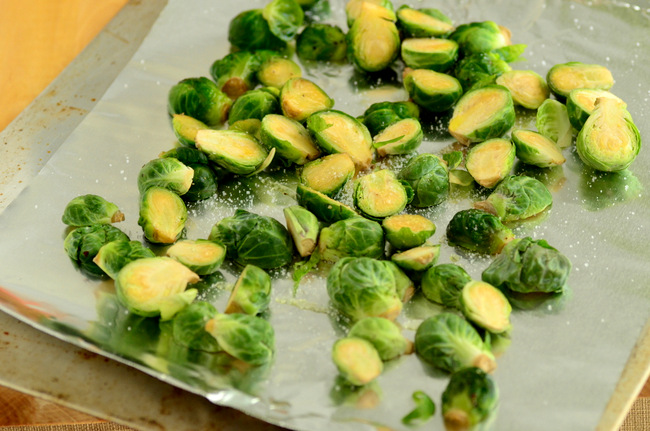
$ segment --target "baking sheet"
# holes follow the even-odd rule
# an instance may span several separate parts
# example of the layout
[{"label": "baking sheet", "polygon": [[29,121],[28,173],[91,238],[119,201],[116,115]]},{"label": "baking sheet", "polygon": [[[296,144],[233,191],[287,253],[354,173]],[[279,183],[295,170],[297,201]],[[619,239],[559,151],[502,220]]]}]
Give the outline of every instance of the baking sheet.
[{"label": "baking sheet", "polygon": [[[305,283],[296,302],[284,274],[277,274],[271,321],[278,335],[277,356],[269,375],[257,388],[258,399],[233,390],[216,392],[201,385],[205,374],[184,362],[180,370],[154,355],[163,343],[153,340],[139,351],[132,349],[146,328],[153,335],[161,334],[155,325],[108,313],[112,309],[110,284],[88,281],[72,267],[62,250],[64,227],[59,221],[65,202],[81,193],[98,193],[119,204],[128,217],[120,227],[133,238],[142,238],[137,221],[137,191],[134,183],[140,166],[174,144],[165,111],[167,89],[183,77],[205,75],[212,61],[228,52],[225,34],[228,20],[238,12],[232,7],[225,15],[216,4],[170,2],[141,48],[98,105],[52,159],[31,186],[0,217],[2,266],[0,276],[5,310],[49,332],[92,349],[89,340],[101,341],[104,351],[129,355],[138,367],[195,392],[206,394],[214,402],[238,408],[271,422],[298,429],[326,429],[331,421],[345,421],[347,428],[360,428],[359,420],[400,428],[399,418],[409,410],[412,390],[423,389],[438,401],[447,379],[441,376],[421,377],[428,372],[413,355],[395,364],[377,381],[382,404],[366,412],[338,405],[332,395],[335,372],[328,353],[340,330],[323,311],[327,299],[317,280]],[[570,293],[563,302],[515,314],[512,345],[501,359],[495,376],[503,395],[495,429],[593,429],[648,315],[648,294],[644,291],[648,257],[643,247],[647,210],[642,185],[648,184],[644,151],[626,174],[605,176],[584,172],[575,155],[566,150],[568,161],[558,178],[553,211],[537,225],[526,225],[516,233],[545,238],[566,253],[574,262]],[[648,34],[647,10],[623,4],[533,3],[523,12],[505,2],[494,4],[449,2],[437,5],[458,23],[491,18],[512,29],[514,42],[527,43],[526,62],[514,66],[544,73],[553,64],[576,59],[608,65],[618,82],[612,91],[626,100],[643,136],[647,135],[645,104],[648,98],[647,59],[642,55]],[[331,67],[326,74],[310,75],[337,100],[336,108],[357,116],[373,101],[404,99],[404,93],[389,83],[371,91],[353,92],[347,83],[363,84],[363,76]],[[274,181],[263,175],[260,188],[255,181],[231,188],[230,192],[249,196],[235,203],[281,218],[281,207],[291,200],[266,191]],[[187,237],[206,236],[213,222],[233,212],[232,206],[215,201],[196,209]],[[452,213],[469,203],[458,199],[430,212],[440,229],[434,240],[443,241],[442,232]],[[423,150],[438,151],[452,142],[434,127]],[[401,321],[406,328],[416,328],[420,314],[436,311],[412,306]],[[463,262],[473,276],[478,277],[487,260]],[[39,319],[39,312],[56,317],[56,327]],[[333,7],[337,21],[343,26],[340,4]],[[259,1],[240,4],[238,10],[260,6]],[[455,252],[445,245],[441,263]],[[222,310],[226,292],[214,299]],[[223,272],[227,282],[236,276],[226,268]],[[222,385],[222,379],[207,379],[207,384]],[[166,378],[170,373],[190,384]],[[105,331],[122,323],[122,331]],[[442,427],[439,414],[433,427]]]}]

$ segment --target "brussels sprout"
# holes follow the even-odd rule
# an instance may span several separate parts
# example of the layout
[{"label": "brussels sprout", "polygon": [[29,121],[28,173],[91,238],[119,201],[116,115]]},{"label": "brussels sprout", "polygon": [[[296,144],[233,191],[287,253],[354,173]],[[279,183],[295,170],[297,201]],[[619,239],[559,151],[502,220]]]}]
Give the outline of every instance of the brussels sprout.
[{"label": "brussels sprout", "polygon": [[402,308],[402,302],[397,292],[396,273],[392,267],[396,266],[391,262],[378,260],[367,257],[347,257],[339,260],[332,268],[327,278],[327,289],[333,308],[352,320],[356,321],[366,317],[383,317],[393,321],[398,316]]},{"label": "brussels sprout", "polygon": [[424,216],[412,214],[403,214],[399,215],[394,215],[386,218],[381,222],[388,242],[394,247],[398,249],[407,249],[419,246],[425,243],[427,239],[435,233],[436,229],[435,224]]},{"label": "brussels sprout", "polygon": [[446,163],[449,170],[459,167],[463,160],[463,151],[456,150],[442,155],[442,158]]},{"label": "brussels sprout", "polygon": [[197,133],[196,141],[196,145],[198,149],[207,154],[209,159],[230,172],[240,175],[250,175],[259,171],[266,163],[270,155],[262,145],[253,137],[247,133],[230,130],[202,130]]},{"label": "brussels sprout", "polygon": [[476,53],[487,52],[510,45],[510,31],[492,21],[487,21],[483,22],[475,22],[459,25],[453,32],[448,35],[448,38],[457,42],[463,55],[466,56]]},{"label": "brussels sprout", "polygon": [[210,167],[202,164],[192,164],[188,166],[194,171],[191,188],[182,196],[183,200],[193,202],[207,199],[215,194],[218,187],[216,175]]},{"label": "brussels sprout", "polygon": [[211,303],[199,301],[189,305],[177,313],[172,321],[172,333],[174,341],[181,345],[191,349],[214,353],[219,351],[220,348],[215,338],[208,333],[205,328],[206,323],[218,314],[216,309]]},{"label": "brussels sprout", "polygon": [[181,198],[175,193],[168,189],[154,186],[147,189],[141,196],[138,225],[142,227],[146,239],[152,243],[171,244],[175,242],[180,236],[183,231],[187,217],[187,209],[185,204]]},{"label": "brussels sprout", "polygon": [[579,62],[569,62],[555,65],[548,71],[546,79],[549,87],[554,94],[560,99],[566,98],[572,89],[583,88],[606,90],[610,89],[614,85],[614,80],[612,74],[606,67],[594,64],[586,64]]},{"label": "brussels sprout", "polygon": [[413,343],[404,337],[399,328],[393,321],[380,317],[366,317],[356,322],[349,330],[348,337],[364,339],[373,345],[382,361],[388,361],[404,354],[412,353]]},{"label": "brussels sprout", "polygon": [[117,296],[120,302],[132,313],[145,317],[160,316],[162,320],[169,320],[179,311],[191,303],[199,292],[195,289],[186,289],[188,284],[199,281],[199,276],[183,265],[173,259],[165,257],[150,257],[135,260],[125,265],[119,272],[115,281]]},{"label": "brussels sprout", "polygon": [[448,110],[458,101],[462,94],[462,88],[457,79],[449,75],[425,69],[418,69],[414,70],[406,69],[404,72],[404,86],[409,95],[416,104],[429,111],[434,112],[440,112]]},{"label": "brussels sprout", "polygon": [[227,95],[220,91],[216,84],[208,78],[202,77],[196,78],[188,78],[181,81],[172,87],[168,94],[168,111],[170,115],[179,114],[184,114],[200,121],[211,127],[218,126],[224,123],[227,117],[232,101]]},{"label": "brussels sprout", "polygon": [[529,237],[514,240],[504,248],[502,253],[482,272],[482,280],[500,289],[507,289],[511,291],[523,293],[541,292],[545,293],[554,292],[561,292],[564,288],[571,269],[571,264],[567,257],[551,246],[544,240],[534,240]]},{"label": "brussels sprout", "polygon": [[149,257],[155,257],[154,251],[146,247],[139,241],[129,241],[128,238],[117,238],[109,242],[105,243],[99,250],[92,261],[107,274],[111,279],[116,279],[118,273],[125,265],[137,259]]},{"label": "brussels sprout", "polygon": [[254,9],[241,12],[230,21],[228,32],[228,41],[235,47],[240,50],[269,50],[282,51],[287,47],[287,43],[273,33],[268,21],[265,18],[261,9]]},{"label": "brussels sprout", "polygon": [[610,98],[598,98],[594,110],[585,123],[578,135],[576,142],[577,153],[583,162],[596,170],[610,172],[625,170],[634,160],[639,152],[641,144],[641,137],[639,131],[635,125],[629,112],[615,100]]},{"label": "brussels sprout", "polygon": [[461,317],[455,314],[445,312],[428,318],[422,322],[416,331],[415,338],[415,349],[418,355],[426,362],[445,371],[453,373],[464,367],[477,367],[486,372],[492,372],[497,366],[493,355],[476,330],[471,324]]},{"label": "brussels sprout", "polygon": [[364,113],[362,117],[362,122],[368,129],[372,136],[375,136],[390,125],[404,119],[408,118],[419,119],[419,107],[415,103],[408,101],[402,102],[380,102],[372,104]]},{"label": "brussels sprout", "polygon": [[463,287],[460,294],[460,309],[464,316],[469,320],[492,333],[499,334],[511,329],[510,316],[512,308],[508,300],[500,290],[488,283],[481,281],[476,281],[472,280]]},{"label": "brussels sprout", "polygon": [[196,134],[198,130],[206,129],[210,128],[206,124],[187,115],[181,114],[172,114],[172,127],[177,138],[180,144],[189,147],[194,147]]},{"label": "brussels sprout", "polygon": [[208,239],[222,244],[226,247],[227,257],[242,265],[252,264],[264,269],[278,268],[291,262],[293,258],[292,241],[290,234],[282,224],[273,218],[252,213],[238,208],[233,216],[224,218],[213,226]]},{"label": "brussels sprout", "polygon": [[424,153],[411,158],[401,170],[398,175],[398,179],[406,181],[410,185],[414,192],[414,196],[411,205],[422,208],[439,204],[447,199],[449,191],[449,178],[447,168],[443,160],[436,155],[428,153]]},{"label": "brussels sprout", "polygon": [[435,264],[440,254],[440,245],[430,245],[426,244],[421,246],[415,247],[392,255],[390,260],[402,269],[408,271],[414,271],[419,272],[427,270]]},{"label": "brussels sprout", "polygon": [[454,308],[460,308],[460,297],[463,287],[473,280],[466,271],[461,267],[455,264],[448,263],[434,266],[426,271],[421,281],[421,288],[422,292],[426,298],[433,302]]},{"label": "brussels sprout", "polygon": [[330,223],[353,217],[359,216],[352,208],[320,192],[300,184],[297,187],[297,198],[298,204],[304,207],[316,215],[318,219],[326,223]]},{"label": "brussels sprout", "polygon": [[544,78],[532,70],[512,70],[504,73],[496,78],[496,84],[504,86],[510,90],[514,104],[522,106],[528,109],[536,109],[550,96],[550,91]]},{"label": "brussels sprout", "polygon": [[409,426],[420,426],[429,420],[435,413],[435,405],[431,398],[422,391],[415,391],[412,396],[412,397],[417,406],[412,411],[402,418],[402,423]]},{"label": "brussels sprout", "polygon": [[385,128],[373,138],[373,144],[379,156],[407,154],[417,149],[420,145],[423,139],[423,134],[421,124],[417,119],[411,118],[407,118],[396,122]]},{"label": "brussels sprout", "polygon": [[177,160],[186,165],[195,165],[197,164],[206,165],[210,164],[206,154],[202,152],[195,148],[190,147],[186,147],[180,146],[167,151],[163,152],[158,156],[161,158],[173,158]]},{"label": "brussels sprout", "polygon": [[213,62],[210,68],[210,73],[220,90],[234,100],[243,94],[255,88],[257,84],[256,74],[260,64],[260,58],[255,52],[247,51],[237,51],[226,55],[226,56]]},{"label": "brussels sprout", "polygon": [[511,230],[502,224],[499,218],[491,214],[481,210],[475,209],[468,209],[457,212],[451,219],[447,227],[447,238],[450,244],[462,247],[468,250],[481,253],[492,254],[496,254],[500,253],[504,246],[513,240],[514,236]]},{"label": "brussels sprout", "polygon": [[450,19],[437,9],[426,8],[415,9],[403,4],[396,13],[398,25],[405,35],[416,38],[439,37],[443,36],[451,32],[454,28]]},{"label": "brussels sprout", "polygon": [[269,27],[272,33],[283,41],[288,42],[295,38],[300,27],[302,26],[304,18],[304,13],[299,3],[295,0],[272,0],[263,8],[263,16],[269,24]]},{"label": "brussels sprout", "polygon": [[353,385],[360,386],[368,384],[382,373],[383,369],[383,363],[378,353],[373,344],[363,338],[348,337],[337,340],[334,344],[332,351],[332,359],[338,370],[341,375],[348,382]]},{"label": "brussels sprout", "polygon": [[317,217],[310,211],[300,206],[296,205],[290,207],[284,208],[283,212],[285,216],[286,224],[287,228],[293,239],[295,245],[301,257],[305,257],[310,256],[316,247],[320,228]]},{"label": "brussels sprout", "polygon": [[124,215],[116,205],[97,195],[91,194],[87,194],[72,199],[65,207],[62,217],[62,222],[69,226],[88,226],[96,224],[105,224],[116,223],[124,220]]},{"label": "brussels sprout", "polygon": [[462,144],[467,145],[473,142],[478,142],[492,138],[498,138],[508,131],[514,125],[515,113],[513,102],[510,93],[505,87],[494,85],[484,87],[469,91],[458,101],[448,126],[450,134]]},{"label": "brussels sprout", "polygon": [[496,215],[504,222],[509,222],[522,220],[539,214],[551,205],[553,199],[551,194],[545,185],[541,181],[528,176],[523,175],[519,176],[510,176],[501,181],[486,200],[475,204],[475,207]]},{"label": "brussels sprout", "polygon": [[309,161],[320,157],[320,150],[314,143],[311,138],[308,131],[303,125],[296,121],[281,115],[269,114],[264,117],[261,124],[260,134],[261,142],[268,147],[275,148],[277,153],[283,158],[299,165],[303,165]]},{"label": "brussels sprout", "polygon": [[362,214],[372,219],[379,219],[399,213],[405,208],[409,200],[408,193],[404,185],[398,180],[393,172],[387,169],[382,169],[361,177],[357,180],[354,192],[354,200],[355,204]]},{"label": "brussels sprout", "polygon": [[597,99],[602,98],[610,98],[617,102],[617,104],[623,108],[628,107],[624,101],[613,94],[605,90],[591,89],[586,89],[582,88],[572,90],[567,97],[566,104],[566,110],[572,126],[577,130],[581,130],[589,117],[594,111]]},{"label": "brussels sprout", "polygon": [[486,188],[492,188],[509,174],[513,167],[516,153],[515,146],[508,140],[496,138],[484,141],[470,148],[467,154],[466,165],[467,170],[477,183]]},{"label": "brussels sprout", "polygon": [[318,159],[305,164],[300,173],[300,182],[306,186],[321,193],[331,197],[336,195],[345,185],[355,173],[355,164],[347,153],[335,153]]},{"label": "brussels sprout", "polygon": [[64,248],[68,256],[79,265],[81,269],[90,274],[98,277],[103,276],[105,272],[94,260],[97,255],[103,246],[108,243],[119,240],[124,241],[128,241],[128,236],[119,229],[109,224],[94,224],[92,225],[79,227],[71,231],[66,237],[64,241]]},{"label": "brussels sprout", "polygon": [[354,217],[340,220],[321,230],[318,242],[318,246],[320,254],[322,260],[334,262],[344,257],[363,257],[380,258],[384,252],[384,235],[380,223],[360,217]]},{"label": "brussels sprout", "polygon": [[415,286],[413,282],[408,275],[406,275],[404,271],[401,270],[399,266],[392,262],[384,261],[386,266],[391,270],[395,279],[395,285],[397,294],[400,299],[402,303],[406,303],[412,298],[415,293]]},{"label": "brussels sprout", "polygon": [[383,7],[367,2],[362,2],[358,18],[354,20],[347,35],[348,58],[360,70],[366,72],[378,72],[388,67],[397,57],[399,53],[400,43],[399,33],[394,21],[394,13]]},{"label": "brussels sprout", "polygon": [[281,90],[280,101],[282,113],[289,118],[302,122],[314,113],[334,107],[334,100],[329,97],[321,88],[312,81],[302,78],[292,78],[283,85]]},{"label": "brussels sprout", "polygon": [[231,108],[228,117],[228,124],[231,125],[238,121],[252,118],[262,120],[268,114],[274,114],[280,112],[279,102],[277,97],[262,89],[257,89],[246,92],[236,99]]},{"label": "brussels sprout", "polygon": [[290,79],[300,77],[302,76],[301,68],[294,62],[288,58],[278,57],[272,57],[262,64],[257,74],[258,79],[262,85],[272,88],[281,89],[286,82]]},{"label": "brussels sprout", "polygon": [[516,157],[524,163],[544,168],[556,166],[563,164],[566,160],[561,151],[553,141],[541,134],[533,131],[518,129],[512,131],[511,137],[516,149]]},{"label": "brussels sprout", "polygon": [[457,60],[458,54],[458,44],[452,40],[445,39],[425,38],[410,38],[404,40],[401,45],[401,58],[407,66],[416,69],[428,69],[440,72],[444,72],[451,68]]},{"label": "brussels sprout", "polygon": [[256,315],[265,311],[268,307],[270,302],[271,284],[271,277],[262,269],[253,265],[246,265],[239,277],[232,291],[225,309],[225,313],[229,314],[236,313],[241,313],[251,315]]},{"label": "brussels sprout", "polygon": [[361,122],[347,114],[336,110],[325,110],[313,114],[307,120],[307,128],[313,135],[318,145],[327,153],[347,153],[351,158],[355,164],[357,170],[363,170],[368,168],[372,162],[373,152],[372,139],[368,130]]},{"label": "brussels sprout", "polygon": [[218,314],[208,321],[205,327],[206,331],[214,337],[221,348],[230,355],[251,365],[256,366],[263,365],[269,362],[274,354],[275,337],[273,328],[270,323],[260,317],[235,313],[233,314]]},{"label": "brussels sprout", "polygon": [[191,186],[194,173],[192,168],[187,166],[175,158],[168,157],[155,159],[148,162],[140,169],[138,176],[138,189],[141,194],[151,187],[160,187],[169,189],[179,195],[185,194]]},{"label": "brussels sprout", "polygon": [[479,53],[466,57],[459,61],[454,69],[454,74],[461,84],[464,90],[475,89],[483,87],[495,83],[497,77],[512,70],[509,64],[495,52]]},{"label": "brussels sprout", "polygon": [[467,367],[453,373],[445,390],[442,395],[441,406],[445,427],[450,430],[460,430],[473,429],[478,425],[487,420],[496,409],[498,402],[498,389],[490,376],[480,369],[475,367]]},{"label": "brussels sprout", "polygon": [[246,133],[253,137],[259,141],[261,141],[261,120],[252,118],[248,119],[240,120],[235,122],[229,126],[229,130],[241,132]]},{"label": "brussels sprout", "polygon": [[566,106],[556,100],[550,99],[546,99],[537,110],[536,119],[536,127],[539,133],[552,140],[561,149],[569,147],[573,139],[573,133]]},{"label": "brussels sprout", "polygon": [[389,0],[348,0],[345,7],[348,27],[351,27],[353,23],[361,14],[364,3],[372,3],[373,5],[381,7],[381,9],[374,9],[376,14],[383,16],[392,21],[395,21],[396,19],[392,2]]},{"label": "brussels sprout", "polygon": [[303,60],[330,61],[336,62],[346,59],[347,47],[345,33],[337,26],[323,23],[311,23],[303,29],[296,39],[296,52],[299,58]]},{"label": "brussels sprout", "polygon": [[166,255],[178,261],[199,275],[206,275],[214,273],[221,265],[226,255],[226,250],[224,246],[213,241],[201,239],[195,240],[185,240],[179,241],[166,250]]}]

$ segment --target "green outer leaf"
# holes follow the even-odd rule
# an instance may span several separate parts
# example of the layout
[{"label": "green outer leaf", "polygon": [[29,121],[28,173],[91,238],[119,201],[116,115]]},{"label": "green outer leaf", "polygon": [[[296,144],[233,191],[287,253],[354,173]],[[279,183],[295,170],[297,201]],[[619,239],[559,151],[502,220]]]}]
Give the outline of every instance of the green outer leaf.
[{"label": "green outer leaf", "polygon": [[188,348],[208,352],[218,352],[220,348],[215,338],[210,335],[205,329],[205,324],[218,313],[215,307],[211,303],[199,301],[189,305],[178,313],[172,320],[172,332],[174,341]]},{"label": "green outer leaf", "polygon": [[494,254],[498,254],[506,244],[515,238],[511,230],[502,224],[498,217],[481,210],[475,209],[467,209],[457,212],[451,219],[447,227],[447,238],[450,244],[462,247],[468,250],[481,253]]},{"label": "green outer leaf", "polygon": [[421,282],[421,290],[425,297],[431,301],[453,308],[460,309],[460,295],[463,287],[472,280],[468,273],[461,267],[455,264],[449,263],[434,266],[426,271]]},{"label": "green outer leaf", "polygon": [[175,158],[169,157],[152,159],[142,167],[139,172],[137,182],[140,194],[144,193],[149,187],[155,186],[169,189],[179,195],[184,195],[191,188],[194,170]]},{"label": "green outer leaf", "polygon": [[346,59],[347,45],[345,34],[339,27],[331,24],[321,23],[310,23],[298,36],[296,40],[296,52],[299,58],[303,60],[328,61],[336,62]]},{"label": "green outer leaf", "polygon": [[463,155],[462,151],[453,151],[442,155],[443,160],[447,163],[448,171],[456,168],[461,164],[463,159]]},{"label": "green outer leaf", "polygon": [[185,114],[202,122],[211,127],[219,126],[225,122],[228,111],[232,104],[232,100],[218,88],[214,82],[205,77],[184,79],[172,87],[168,94],[168,112],[170,115],[177,114]]},{"label": "green outer leaf", "polygon": [[228,41],[235,47],[241,50],[270,50],[281,51],[287,48],[286,42],[278,37],[272,32],[268,22],[264,18],[262,9],[254,9],[241,12],[230,21],[228,32]]},{"label": "green outer leaf", "polygon": [[252,118],[262,120],[268,114],[276,114],[280,112],[280,107],[278,98],[268,92],[261,89],[248,91],[236,99],[229,112],[228,119],[228,124],[231,125],[237,121]]},{"label": "green outer leaf", "polygon": [[422,391],[416,391],[411,395],[416,405],[416,406],[413,410],[402,418],[402,423],[409,426],[418,426],[428,421],[435,413],[436,408],[435,404],[429,396]]},{"label": "green outer leaf", "polygon": [[304,17],[304,13],[299,4],[294,0],[273,0],[265,6],[262,12],[264,19],[268,22],[271,33],[283,41],[288,42],[294,39],[303,23]]}]

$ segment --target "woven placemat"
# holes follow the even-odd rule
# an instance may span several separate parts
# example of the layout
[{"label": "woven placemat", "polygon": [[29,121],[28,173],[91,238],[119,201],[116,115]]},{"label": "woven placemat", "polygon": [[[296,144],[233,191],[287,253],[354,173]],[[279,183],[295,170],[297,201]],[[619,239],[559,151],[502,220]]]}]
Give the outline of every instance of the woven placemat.
[{"label": "woven placemat", "polygon": [[628,415],[622,425],[619,431],[646,431],[650,430],[650,398],[638,398],[633,404]]},{"label": "woven placemat", "polygon": [[10,426],[4,427],[0,426],[0,430],[5,431],[136,431],[131,428],[108,422],[100,422],[96,423],[84,423],[72,424],[50,425],[44,425],[34,426],[30,425],[20,426]]}]

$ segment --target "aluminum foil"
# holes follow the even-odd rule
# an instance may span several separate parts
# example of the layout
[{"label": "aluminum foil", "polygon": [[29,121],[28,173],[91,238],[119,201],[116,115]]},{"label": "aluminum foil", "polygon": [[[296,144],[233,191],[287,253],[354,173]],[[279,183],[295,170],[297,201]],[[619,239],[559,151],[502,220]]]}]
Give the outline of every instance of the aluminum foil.
[{"label": "aluminum foil", "polygon": [[[229,20],[242,10],[263,7],[262,1],[219,2],[171,0],[135,55],[98,104],[49,161],[37,177],[0,216],[0,307],[6,312],[54,336],[135,367],[155,377],[271,423],[298,430],[405,428],[400,419],[413,408],[411,394],[422,389],[438,403],[449,378],[410,355],[389,363],[379,380],[360,391],[348,391],[340,385],[330,355],[332,343],[346,331],[329,309],[323,280],[327,266],[305,278],[294,296],[290,268],[274,272],[270,320],[276,332],[276,356],[270,367],[245,371],[232,367],[227,358],[182,350],[170,341],[169,328],[155,320],[130,315],[117,303],[112,282],[88,279],[73,266],[63,250],[66,228],[59,219],[67,202],[75,196],[93,192],[119,205],[127,219],[118,226],[133,239],[143,239],[138,221],[137,175],[141,166],[175,144],[166,111],[167,92],[173,84],[187,77],[208,76],[211,63],[228,52],[227,29]],[[500,390],[500,404],[492,428],[502,430],[594,429],[605,407],[650,311],[647,194],[649,157],[644,149],[629,170],[613,175],[586,170],[572,149],[566,149],[564,166],[543,172],[518,165],[514,170],[540,176],[554,193],[553,208],[544,218],[518,225],[515,234],[545,239],[572,259],[573,267],[566,295],[514,311],[511,344],[499,358],[494,378]],[[612,91],[625,101],[644,138],[650,130],[647,42],[650,38],[649,9],[622,2],[517,1],[446,1],[413,3],[415,7],[438,7],[458,23],[491,19],[511,29],[514,43],[527,43],[526,61],[512,65],[517,69],[531,69],[543,76],[553,64],[574,61],[607,65],[617,81]],[[293,203],[294,176],[270,172],[250,179],[222,184],[215,198],[190,207],[187,238],[205,238],[215,222],[241,208],[283,219],[282,208]],[[304,76],[317,82],[336,102],[335,108],[359,116],[372,102],[406,99],[395,69],[371,79],[347,66],[302,64]],[[456,193],[449,202],[422,212],[439,226],[432,241],[443,244],[439,263],[457,261],[476,279],[490,260],[465,254],[446,245],[443,230],[454,212],[470,206],[471,197]],[[219,276],[204,281],[200,295],[222,311],[239,268],[225,264]],[[425,117],[426,139],[420,151],[439,152],[454,142],[444,131],[449,116]],[[421,320],[442,310],[416,295],[398,319],[409,339]],[[342,0],[332,0],[330,21],[346,29]],[[520,110],[517,127],[534,126],[534,114]],[[443,429],[440,413],[435,414],[427,429]]]}]

